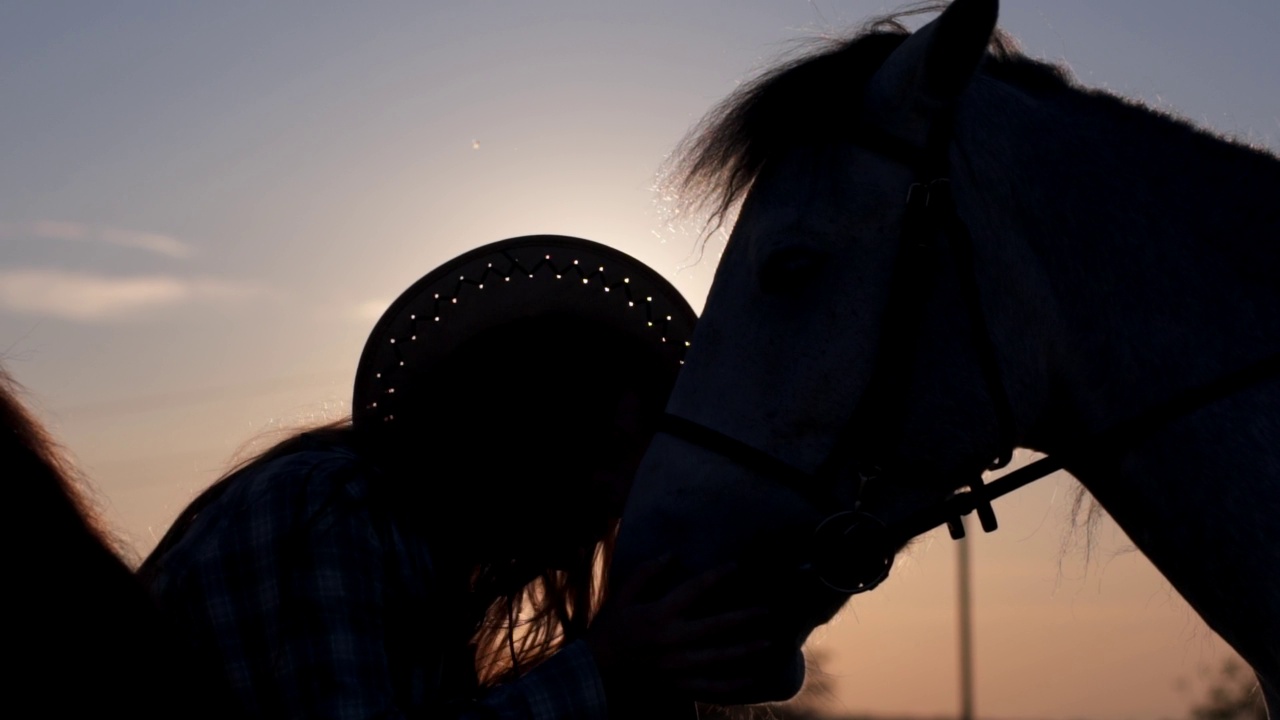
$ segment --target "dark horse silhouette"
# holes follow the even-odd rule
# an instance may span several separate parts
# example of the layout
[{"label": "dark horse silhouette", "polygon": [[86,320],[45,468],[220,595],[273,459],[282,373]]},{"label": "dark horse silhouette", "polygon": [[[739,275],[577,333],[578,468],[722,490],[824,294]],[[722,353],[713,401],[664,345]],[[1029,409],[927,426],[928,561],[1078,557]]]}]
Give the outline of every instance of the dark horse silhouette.
[{"label": "dark horse silhouette", "polygon": [[199,698],[183,696],[182,665],[167,648],[158,615],[146,592],[117,551],[113,537],[87,497],[87,489],[61,449],[18,398],[17,387],[0,368],[0,463],[10,496],[10,533],[6,612],[10,626],[6,648],[9,659],[7,704],[21,714],[45,717],[94,717],[155,718],[198,715]]},{"label": "dark horse silhouette", "polygon": [[1274,711],[1280,695],[1280,309],[1280,161],[1271,153],[1221,137],[1127,99],[1081,87],[1060,67],[1026,58],[996,27],[996,0],[957,0],[914,35],[894,18],[763,75],[715,110],[682,149],[683,188],[704,199],[719,217],[742,205],[668,409],[667,431],[652,443],[627,505],[614,573],[623,578],[642,557],[672,552],[690,571],[732,560],[759,560],[757,595],[785,587],[777,620],[781,651],[761,676],[754,701],[792,693],[804,675],[798,649],[815,625],[828,621],[851,593],[875,587],[909,537],[948,520],[947,511],[979,510],[985,528],[995,527],[981,473],[1020,446],[1057,456],[1200,615],[1253,666]]}]

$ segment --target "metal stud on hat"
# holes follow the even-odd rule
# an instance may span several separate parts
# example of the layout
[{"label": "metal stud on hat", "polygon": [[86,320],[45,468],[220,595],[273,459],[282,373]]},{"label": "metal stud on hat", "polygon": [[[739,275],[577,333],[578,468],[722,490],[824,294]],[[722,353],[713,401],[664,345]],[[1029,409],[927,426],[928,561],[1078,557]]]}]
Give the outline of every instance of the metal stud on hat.
[{"label": "metal stud on hat", "polygon": [[429,373],[465,341],[485,330],[523,318],[559,313],[599,322],[637,337],[655,350],[655,356],[677,368],[689,347],[696,315],[678,290],[657,272],[621,251],[585,239],[555,235],[532,235],[498,241],[463,254],[423,276],[390,305],[369,335],[356,374],[353,398],[353,421],[358,428],[396,422],[397,413],[404,418],[412,399],[395,391],[412,379]]}]

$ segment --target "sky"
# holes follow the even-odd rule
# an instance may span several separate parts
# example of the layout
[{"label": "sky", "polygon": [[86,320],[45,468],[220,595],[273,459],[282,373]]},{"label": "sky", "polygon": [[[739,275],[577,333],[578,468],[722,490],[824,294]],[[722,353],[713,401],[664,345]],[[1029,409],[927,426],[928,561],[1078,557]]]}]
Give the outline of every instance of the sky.
[{"label": "sky", "polygon": [[[146,552],[185,503],[239,456],[287,428],[346,414],[352,374],[366,335],[384,306],[421,274],[466,249],[505,237],[543,232],[584,236],[623,249],[667,275],[700,308],[714,268],[715,248],[699,261],[692,229],[672,225],[654,183],[669,151],[705,110],[800,39],[842,31],[897,5],[871,1],[568,2],[122,2],[0,2],[0,359],[94,482],[99,503],[140,554]],[[1149,720],[1182,716],[1202,687],[1200,675],[1230,653],[1109,521],[1089,546],[1069,522],[1075,483],[1056,476],[997,502],[1002,530],[974,541],[978,713],[993,718]],[[1065,62],[1083,83],[1122,93],[1273,150],[1280,150],[1280,6],[1271,0],[1208,3],[1189,0],[1005,0],[1000,21],[1033,56]],[[897,715],[943,716],[957,708],[955,548],[937,533],[920,540],[883,588],[856,600],[811,642],[832,682],[834,709]]]}]

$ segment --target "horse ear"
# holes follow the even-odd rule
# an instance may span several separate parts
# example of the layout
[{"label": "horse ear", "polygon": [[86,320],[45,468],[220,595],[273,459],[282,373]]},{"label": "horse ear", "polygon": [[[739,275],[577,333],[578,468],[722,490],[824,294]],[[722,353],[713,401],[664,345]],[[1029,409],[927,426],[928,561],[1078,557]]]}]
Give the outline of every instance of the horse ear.
[{"label": "horse ear", "polygon": [[925,146],[932,123],[954,108],[982,59],[995,28],[998,12],[998,0],[954,0],[941,15],[911,35],[884,63],[869,83],[863,105],[867,120],[888,132],[921,147]]}]

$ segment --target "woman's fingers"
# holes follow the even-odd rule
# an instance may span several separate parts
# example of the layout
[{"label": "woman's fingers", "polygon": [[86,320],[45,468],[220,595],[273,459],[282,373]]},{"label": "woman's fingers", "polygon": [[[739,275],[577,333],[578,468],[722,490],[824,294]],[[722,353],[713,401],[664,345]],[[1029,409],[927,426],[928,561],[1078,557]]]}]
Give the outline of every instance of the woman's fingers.
[{"label": "woman's fingers", "polygon": [[667,657],[663,663],[663,669],[677,677],[702,678],[698,671],[708,668],[715,668],[721,673],[744,665],[748,665],[762,658],[774,645],[770,640],[754,640],[747,642],[718,647],[693,650]]},{"label": "woman's fingers", "polygon": [[732,698],[761,697],[762,680],[761,671],[772,664],[770,658],[776,656],[776,646],[762,640],[753,643],[714,651],[707,651],[696,657],[690,657],[688,666],[674,665],[663,674],[674,692],[707,702],[716,702]]},{"label": "woman's fingers", "polygon": [[697,643],[733,634],[749,636],[751,631],[768,627],[765,621],[771,614],[769,610],[757,607],[728,612],[722,614],[684,623],[680,630],[682,639],[689,643]]},{"label": "woman's fingers", "polygon": [[666,553],[660,556],[646,560],[637,566],[632,575],[617,593],[615,603],[622,605],[629,605],[646,592],[658,577],[671,566],[672,553]]},{"label": "woman's fingers", "polygon": [[749,677],[725,679],[691,679],[681,684],[676,690],[689,697],[704,699],[703,702],[715,702],[719,699],[738,697],[753,690],[758,684],[758,679]]},{"label": "woman's fingers", "polygon": [[731,563],[690,577],[672,587],[671,576],[677,573],[670,554],[643,562],[602,608],[586,638],[604,675],[641,679],[655,687],[663,687],[695,697],[731,694],[750,690],[753,669],[765,664],[777,646],[766,638],[776,637],[769,627],[770,610],[753,604],[754,593],[738,590],[734,582],[740,579],[740,567]]},{"label": "woman's fingers", "polygon": [[665,611],[675,615],[683,614],[701,599],[709,595],[738,571],[737,563],[729,563],[719,567],[694,576],[683,583],[661,600]]}]

